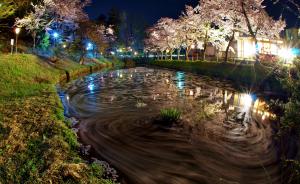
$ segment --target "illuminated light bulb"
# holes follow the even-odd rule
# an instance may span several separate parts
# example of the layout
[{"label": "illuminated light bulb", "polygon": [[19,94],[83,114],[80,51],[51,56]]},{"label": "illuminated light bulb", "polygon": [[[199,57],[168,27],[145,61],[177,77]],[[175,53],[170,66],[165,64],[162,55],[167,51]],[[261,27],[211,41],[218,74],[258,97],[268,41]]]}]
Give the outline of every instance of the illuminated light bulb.
[{"label": "illuminated light bulb", "polygon": [[20,33],[21,29],[22,28],[17,27],[15,30],[15,33],[18,35]]},{"label": "illuminated light bulb", "polygon": [[190,90],[190,96],[193,96],[194,94],[193,90]]},{"label": "illuminated light bulb", "polygon": [[53,35],[54,38],[58,38],[59,36],[60,35],[56,32],[54,32]]}]

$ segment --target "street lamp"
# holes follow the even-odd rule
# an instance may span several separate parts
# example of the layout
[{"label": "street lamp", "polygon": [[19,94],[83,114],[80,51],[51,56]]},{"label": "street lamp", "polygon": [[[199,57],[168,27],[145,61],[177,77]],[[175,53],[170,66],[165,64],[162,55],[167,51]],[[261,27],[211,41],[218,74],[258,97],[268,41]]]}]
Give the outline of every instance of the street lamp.
[{"label": "street lamp", "polygon": [[56,46],[57,39],[59,36],[60,35],[56,32],[53,33],[54,41],[54,45]]},{"label": "street lamp", "polygon": [[16,38],[16,53],[18,53],[18,37],[20,33],[21,29],[22,28],[17,27],[15,30]]}]

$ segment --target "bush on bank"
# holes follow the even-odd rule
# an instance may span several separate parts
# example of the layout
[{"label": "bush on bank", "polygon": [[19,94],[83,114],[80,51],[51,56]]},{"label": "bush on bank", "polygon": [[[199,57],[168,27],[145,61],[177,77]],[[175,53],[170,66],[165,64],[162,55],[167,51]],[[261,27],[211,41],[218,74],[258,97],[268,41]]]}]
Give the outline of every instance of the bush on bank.
[{"label": "bush on bank", "polygon": [[36,56],[30,55],[1,55],[0,60],[0,122],[0,183],[93,183],[108,184],[113,182],[102,178],[104,170],[101,166],[94,164],[88,165],[78,156],[78,145],[77,138],[75,134],[64,118],[64,112],[59,98],[56,93],[55,85],[59,80],[66,70],[77,71],[87,68],[74,62],[68,61],[54,64],[48,63]]}]

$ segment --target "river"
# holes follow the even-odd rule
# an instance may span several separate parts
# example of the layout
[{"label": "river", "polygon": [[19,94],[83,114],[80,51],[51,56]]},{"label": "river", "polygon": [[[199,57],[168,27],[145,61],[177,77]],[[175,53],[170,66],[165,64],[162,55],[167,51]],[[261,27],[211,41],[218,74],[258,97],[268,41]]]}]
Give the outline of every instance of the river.
[{"label": "river", "polygon": [[[130,184],[227,184],[276,184],[281,182],[280,163],[273,136],[274,132],[272,128],[273,120],[276,116],[268,111],[264,98],[246,90],[242,93],[236,91],[229,83],[178,71],[140,67],[113,71],[99,72],[73,81],[62,86],[63,94],[63,100],[67,116],[76,118],[80,120],[79,133],[82,142],[93,147],[96,156],[107,161],[124,175],[121,183]],[[166,127],[152,122],[159,116],[161,109],[176,108],[181,112],[181,121],[170,127]]]}]

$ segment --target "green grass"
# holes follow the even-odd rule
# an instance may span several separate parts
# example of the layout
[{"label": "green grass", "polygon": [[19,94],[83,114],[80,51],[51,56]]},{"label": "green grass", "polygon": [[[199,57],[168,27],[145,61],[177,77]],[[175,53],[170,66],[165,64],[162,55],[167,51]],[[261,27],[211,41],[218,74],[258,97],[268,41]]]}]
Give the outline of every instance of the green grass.
[{"label": "green grass", "polygon": [[275,78],[272,71],[268,68],[261,65],[237,65],[229,63],[225,64],[224,63],[210,62],[197,62],[175,61],[154,61],[149,64],[153,65],[172,69],[181,70],[198,74],[217,78],[221,79],[225,79],[231,81],[238,88],[249,87],[253,87],[266,89],[274,91],[281,91],[281,85],[279,81]]},{"label": "green grass", "polygon": [[57,94],[55,86],[65,71],[79,73],[90,68],[71,61],[59,61],[52,65],[36,56],[30,55],[0,55],[0,117],[0,183],[87,183],[109,184],[114,182],[102,178],[104,172],[102,167],[94,164],[90,165],[86,164],[78,155],[78,142],[75,133],[71,130],[70,123],[65,121],[64,116],[63,107]]},{"label": "green grass", "polygon": [[170,108],[168,109],[162,109],[160,112],[161,121],[166,124],[173,123],[175,123],[180,119],[181,115],[180,111],[174,108]]},{"label": "green grass", "polygon": [[31,55],[12,55],[14,56],[6,55],[1,55],[0,60],[0,74],[1,72],[0,84],[1,88],[0,93],[0,100],[11,98],[19,97],[32,96],[40,94],[47,91],[52,91],[52,84],[58,82],[60,72],[56,69],[50,67],[46,64],[41,62],[41,61],[38,57]]}]

